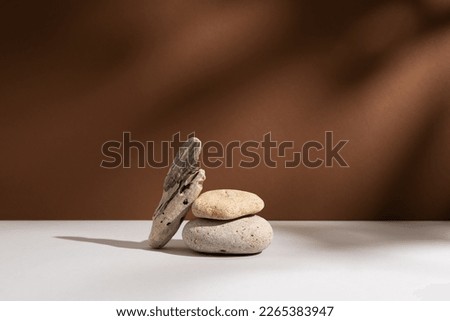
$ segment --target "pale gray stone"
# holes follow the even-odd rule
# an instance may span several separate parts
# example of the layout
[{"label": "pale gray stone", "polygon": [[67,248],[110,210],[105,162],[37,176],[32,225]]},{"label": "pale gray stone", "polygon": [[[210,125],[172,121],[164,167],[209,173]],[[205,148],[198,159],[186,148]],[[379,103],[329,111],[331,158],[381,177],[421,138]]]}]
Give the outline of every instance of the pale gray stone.
[{"label": "pale gray stone", "polygon": [[154,213],[152,227],[149,239],[149,243],[152,248],[162,248],[173,236],[179,228],[192,204],[201,192],[203,186],[203,182],[206,178],[204,169],[200,169],[198,160],[201,150],[201,141],[194,137],[188,140],[181,148],[174,160],[172,165],[165,178],[163,186],[163,193],[159,204]]},{"label": "pale gray stone", "polygon": [[253,254],[261,252],[269,246],[273,237],[273,231],[271,226],[268,221],[257,215],[252,215],[229,221],[222,221],[207,219],[196,219],[187,223],[184,228],[182,234],[185,244],[190,248],[195,251],[206,253],[235,254]]},{"label": "pale gray stone", "polygon": [[195,216],[201,218],[206,218],[220,220],[228,220],[260,212],[264,207],[264,201],[256,194],[244,191],[232,189],[220,189],[218,190],[214,190],[208,191],[200,195],[194,202],[192,206],[192,211]]}]

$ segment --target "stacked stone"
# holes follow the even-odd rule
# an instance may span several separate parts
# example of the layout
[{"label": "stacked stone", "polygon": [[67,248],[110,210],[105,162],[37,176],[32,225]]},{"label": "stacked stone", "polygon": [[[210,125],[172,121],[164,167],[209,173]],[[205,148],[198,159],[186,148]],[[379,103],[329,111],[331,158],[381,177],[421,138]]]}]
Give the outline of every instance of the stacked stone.
[{"label": "stacked stone", "polygon": [[185,244],[190,248],[195,251],[206,253],[237,254],[255,254],[261,252],[269,246],[273,237],[273,231],[268,221],[257,215],[264,207],[264,203],[262,199],[254,193],[238,190],[226,189],[209,191],[202,194],[193,202],[192,209],[193,214],[199,219],[193,220],[186,224],[182,233]]},{"label": "stacked stone", "polygon": [[188,223],[183,230],[183,238],[187,246],[196,251],[206,253],[237,254],[253,254],[261,252],[270,245],[273,235],[272,228],[266,220],[256,214],[264,208],[264,202],[256,194],[238,190],[215,190],[200,194],[206,177],[204,170],[200,168],[199,157],[201,150],[201,141],[192,136],[180,149],[173,162],[164,180],[162,196],[153,216],[153,221],[148,244],[153,248],[158,249],[164,247],[176,233],[190,208],[198,218]]},{"label": "stacked stone", "polygon": [[149,238],[149,245],[153,248],[161,248],[166,245],[177,231],[194,201],[200,194],[203,187],[203,183],[206,178],[205,171],[199,167],[199,157],[201,150],[201,141],[193,136],[181,147],[172,164],[165,178],[163,185],[163,192],[159,203],[153,215],[153,222]]}]

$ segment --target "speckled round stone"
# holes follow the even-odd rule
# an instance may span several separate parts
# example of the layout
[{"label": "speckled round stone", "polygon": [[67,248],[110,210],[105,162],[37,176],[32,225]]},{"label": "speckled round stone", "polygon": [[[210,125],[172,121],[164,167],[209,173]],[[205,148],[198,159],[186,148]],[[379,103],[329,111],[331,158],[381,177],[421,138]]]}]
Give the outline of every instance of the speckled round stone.
[{"label": "speckled round stone", "polygon": [[271,226],[268,221],[257,215],[253,215],[229,221],[222,221],[207,219],[196,219],[187,223],[184,228],[182,234],[185,244],[194,251],[206,253],[235,254],[253,254],[261,252],[269,246],[273,237],[273,231]]},{"label": "speckled round stone", "polygon": [[259,213],[264,207],[264,202],[259,196],[253,193],[239,190],[227,189],[222,189],[218,190],[214,190],[208,191],[200,195],[194,202],[192,206],[192,211],[194,215],[200,218],[206,218],[218,220],[230,220],[244,216]]}]

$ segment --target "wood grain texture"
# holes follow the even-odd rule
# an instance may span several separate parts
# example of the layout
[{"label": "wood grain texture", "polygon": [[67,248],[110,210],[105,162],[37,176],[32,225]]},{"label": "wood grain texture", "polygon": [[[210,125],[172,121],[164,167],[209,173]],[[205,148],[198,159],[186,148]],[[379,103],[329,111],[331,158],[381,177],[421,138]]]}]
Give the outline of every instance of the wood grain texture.
[{"label": "wood grain texture", "polygon": [[201,141],[195,137],[191,137],[181,148],[174,160],[164,180],[162,197],[153,215],[153,222],[151,232],[149,238],[149,243],[152,248],[161,248],[168,243],[179,228],[193,202],[199,195],[203,186],[203,182],[206,178],[204,170],[200,169],[199,162],[199,157],[201,150]]}]

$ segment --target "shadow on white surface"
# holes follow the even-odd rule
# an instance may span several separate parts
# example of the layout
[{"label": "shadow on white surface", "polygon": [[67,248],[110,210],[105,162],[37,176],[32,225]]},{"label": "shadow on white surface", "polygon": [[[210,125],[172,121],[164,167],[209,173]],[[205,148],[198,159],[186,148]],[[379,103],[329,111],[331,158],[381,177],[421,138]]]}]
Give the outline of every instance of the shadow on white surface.
[{"label": "shadow on white surface", "polygon": [[290,225],[286,223],[276,228],[275,232],[296,237],[298,242],[303,243],[306,241],[313,243],[316,247],[335,250],[351,250],[357,248],[377,247],[392,246],[406,244],[420,244],[429,243],[433,244],[442,243],[450,243],[450,226],[448,222],[433,221],[423,222],[400,221],[398,222],[387,221],[383,222],[372,222],[364,224],[359,224],[356,229],[354,224],[348,224],[348,222],[329,222],[308,222]]},{"label": "shadow on white surface", "polygon": [[147,239],[141,242],[121,240],[94,238],[70,236],[55,236],[55,238],[72,241],[92,243],[109,246],[120,248],[129,249],[151,251],[169,254],[172,255],[184,256],[191,257],[202,256],[202,254],[194,252],[185,246],[183,241],[179,239],[172,239],[164,248],[160,249],[153,249],[149,247]]},{"label": "shadow on white surface", "polygon": [[163,250],[151,250],[144,240],[148,234],[148,226],[140,221],[9,221],[0,223],[0,250],[2,261],[0,265],[0,300],[255,300],[450,300],[450,222],[389,222],[271,221],[274,231],[273,244],[260,255],[243,257],[229,256],[216,257],[192,252],[177,235]]}]

